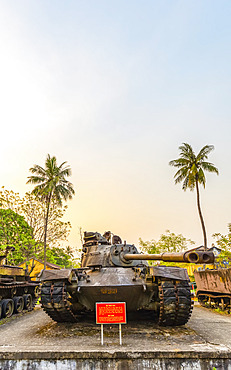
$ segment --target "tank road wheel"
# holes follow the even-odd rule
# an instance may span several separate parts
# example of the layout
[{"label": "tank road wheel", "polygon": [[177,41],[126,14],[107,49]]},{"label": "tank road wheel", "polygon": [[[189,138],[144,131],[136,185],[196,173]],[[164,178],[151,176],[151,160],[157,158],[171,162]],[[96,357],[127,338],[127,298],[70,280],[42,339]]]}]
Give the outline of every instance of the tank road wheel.
[{"label": "tank road wheel", "polygon": [[28,310],[28,311],[32,310],[32,298],[31,294],[26,294],[23,296],[24,300],[24,309]]},{"label": "tank road wheel", "polygon": [[219,308],[219,299],[214,299],[214,308],[217,309]]},{"label": "tank road wheel", "polygon": [[207,299],[208,298],[204,295],[198,295],[198,301],[202,307],[206,307]]},{"label": "tank road wheel", "polygon": [[14,313],[19,313],[23,311],[24,305],[24,300],[22,296],[18,296],[13,298],[14,306]]},{"label": "tank road wheel", "polygon": [[39,285],[35,287],[34,291],[34,295],[37,299],[41,294],[41,286]]},{"label": "tank road wheel", "polygon": [[2,317],[11,317],[14,311],[14,303],[12,299],[3,299],[2,302]]}]

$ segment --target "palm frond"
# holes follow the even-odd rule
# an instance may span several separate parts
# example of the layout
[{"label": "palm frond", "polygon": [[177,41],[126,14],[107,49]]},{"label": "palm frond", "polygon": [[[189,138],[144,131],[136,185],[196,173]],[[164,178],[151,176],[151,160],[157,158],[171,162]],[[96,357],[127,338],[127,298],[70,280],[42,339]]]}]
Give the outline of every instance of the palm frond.
[{"label": "palm frond", "polygon": [[189,171],[187,167],[183,167],[185,168],[182,168],[176,172],[176,174],[174,176],[175,180],[175,184],[176,184],[182,181],[187,177],[188,177],[189,173]]},{"label": "palm frond", "polygon": [[48,176],[50,175],[50,176],[54,175],[56,167],[57,167],[57,162],[56,157],[52,157],[48,154],[46,159],[45,164],[46,171]]},{"label": "palm frond", "polygon": [[60,173],[60,176],[66,177],[64,176],[68,177],[71,176],[71,168],[68,166],[64,168],[62,169],[61,169],[59,173]]},{"label": "palm frond", "polygon": [[205,170],[209,172],[212,172],[217,174],[218,175],[219,175],[219,171],[218,170],[214,165],[213,163],[207,162],[201,162],[201,167]]},{"label": "palm frond", "polygon": [[34,174],[36,174],[42,176],[46,176],[46,172],[45,169],[38,165],[34,165],[33,167],[29,169],[30,172]]},{"label": "palm frond", "polygon": [[204,161],[204,159],[207,159],[208,154],[214,149],[214,145],[207,145],[202,148],[197,156],[195,154],[191,146],[187,143],[183,143],[179,146],[180,154],[180,158],[176,159],[169,162],[169,165],[173,166],[180,169],[174,174],[175,183],[183,182],[183,190],[189,189],[192,190],[195,188],[196,180],[205,187],[206,180],[204,170],[218,174],[219,174],[218,170],[212,163]]},{"label": "palm frond", "polygon": [[169,165],[176,167],[179,167],[184,166],[189,164],[189,160],[184,158],[179,158],[175,160],[171,160],[169,163]]},{"label": "palm frond", "polygon": [[204,172],[201,167],[198,172],[198,176],[197,177],[198,183],[203,185],[204,189],[205,187],[206,180]]},{"label": "palm frond", "polygon": [[183,158],[191,160],[194,158],[195,158],[195,154],[191,146],[187,143],[183,143],[180,147],[179,145],[179,150],[181,150],[180,156]]},{"label": "palm frond", "polygon": [[208,155],[213,149],[214,151],[214,146],[212,145],[205,145],[200,151],[197,156],[197,160],[199,161],[205,159],[209,158],[208,157]]},{"label": "palm frond", "polygon": [[[67,162],[65,160],[64,163],[63,161],[59,167],[58,167],[61,172],[61,168],[62,169],[64,165],[66,165]],[[68,165],[67,167],[69,167]]]},{"label": "palm frond", "polygon": [[180,149],[183,153],[188,154],[194,155],[194,152],[191,145],[187,143],[181,143],[183,144],[179,146],[179,151]]},{"label": "palm frond", "polygon": [[29,177],[28,178],[27,184],[28,183],[35,184],[43,183],[47,180],[46,179],[45,177],[31,176]]},{"label": "palm frond", "polygon": [[40,166],[36,165],[29,170],[34,174],[28,178],[28,183],[34,184],[36,185],[33,191],[33,194],[38,197],[42,200],[45,200],[54,198],[59,206],[62,206],[62,199],[66,200],[71,199],[75,192],[73,188],[73,184],[65,179],[71,175],[71,170],[70,166],[66,165],[67,162],[62,162],[60,166],[57,165],[56,157],[52,157],[48,153],[45,163],[45,169]]},{"label": "palm frond", "polygon": [[185,192],[188,187],[189,180],[188,176],[184,179],[183,183],[182,188]]}]

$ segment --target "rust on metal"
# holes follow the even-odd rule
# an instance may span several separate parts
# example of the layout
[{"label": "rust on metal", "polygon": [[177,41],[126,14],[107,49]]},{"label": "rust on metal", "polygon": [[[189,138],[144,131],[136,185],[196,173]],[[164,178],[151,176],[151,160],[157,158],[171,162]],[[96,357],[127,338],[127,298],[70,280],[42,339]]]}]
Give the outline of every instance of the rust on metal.
[{"label": "rust on metal", "polygon": [[213,263],[214,261],[214,257],[213,253],[209,252],[191,251],[190,252],[174,253],[167,253],[155,254],[131,254],[127,253],[122,256],[126,260],[159,260],[167,262],[174,262],[195,263]]},{"label": "rust on metal", "polygon": [[231,268],[222,268],[215,270],[211,270],[207,269],[202,271],[194,271],[195,281],[197,285],[197,296],[200,303],[204,306],[208,305],[210,307],[215,308],[219,308],[219,306],[222,310],[226,310],[229,314],[231,311]]},{"label": "rust on metal", "polygon": [[197,290],[200,291],[210,292],[223,293],[230,294],[231,297],[231,268],[227,268],[229,269],[206,270],[202,271],[195,271],[194,274],[197,286]]}]

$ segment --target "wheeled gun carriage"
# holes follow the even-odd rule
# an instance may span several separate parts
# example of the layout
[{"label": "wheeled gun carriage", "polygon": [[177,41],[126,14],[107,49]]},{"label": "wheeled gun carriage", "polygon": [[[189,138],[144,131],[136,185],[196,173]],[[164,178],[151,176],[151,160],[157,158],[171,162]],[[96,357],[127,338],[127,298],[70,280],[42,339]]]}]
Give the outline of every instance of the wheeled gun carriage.
[{"label": "wheeled gun carriage", "polygon": [[140,318],[144,317],[146,312],[152,312],[160,325],[171,326],[183,325],[189,320],[192,310],[193,303],[191,297],[189,278],[186,269],[172,266],[149,266],[146,260],[159,260],[167,262],[200,263],[211,263],[214,258],[213,253],[197,252],[193,251],[180,253],[140,254],[134,245],[123,243],[119,237],[115,235],[111,238],[110,232],[106,232],[103,236],[96,232],[85,232],[82,253],[81,267],[74,269],[64,269],[57,271],[52,271],[45,270],[41,278],[43,282],[41,290],[41,301],[43,309],[52,319],[58,322],[68,321],[76,322],[89,312],[94,312],[96,302],[126,302],[127,313],[140,311]]},{"label": "wheeled gun carriage", "polygon": [[37,302],[39,293],[39,282],[32,281],[29,274],[30,272],[20,267],[4,264],[9,250],[15,250],[11,247],[6,249],[6,253],[0,257],[0,318],[9,317],[15,313],[19,313],[25,310],[32,310]]}]

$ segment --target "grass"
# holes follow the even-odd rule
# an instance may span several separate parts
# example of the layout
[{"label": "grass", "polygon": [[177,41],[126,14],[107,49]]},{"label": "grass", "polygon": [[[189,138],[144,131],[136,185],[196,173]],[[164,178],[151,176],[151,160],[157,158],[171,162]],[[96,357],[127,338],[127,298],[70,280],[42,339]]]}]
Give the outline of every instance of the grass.
[{"label": "grass", "polygon": [[220,307],[216,308],[213,308],[213,306],[208,306],[210,305],[205,303],[205,307],[204,305],[205,308],[210,310],[211,312],[215,312],[219,314],[227,316],[228,315],[229,317],[230,313],[228,311],[224,310],[224,311],[219,308]]}]

